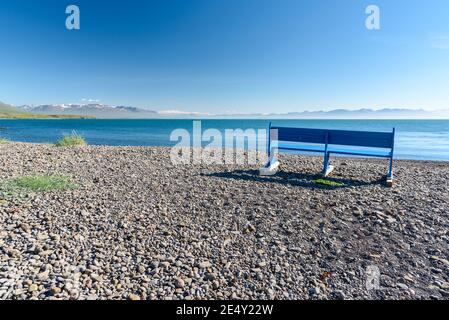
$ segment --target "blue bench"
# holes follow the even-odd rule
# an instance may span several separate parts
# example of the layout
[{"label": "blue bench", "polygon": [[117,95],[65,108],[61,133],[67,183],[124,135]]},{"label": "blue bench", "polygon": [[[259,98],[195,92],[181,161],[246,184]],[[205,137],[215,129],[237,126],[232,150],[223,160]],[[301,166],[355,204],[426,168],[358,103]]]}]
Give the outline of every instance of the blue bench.
[{"label": "blue bench", "polygon": [[280,127],[272,126],[270,122],[268,145],[268,153],[270,160],[267,165],[267,167],[273,166],[273,161],[277,161],[274,156],[277,150],[285,150],[318,153],[324,154],[324,161],[322,174],[327,177],[332,171],[334,167],[329,164],[330,154],[362,156],[385,158],[390,160],[389,170],[386,179],[387,185],[391,186],[393,182],[393,161],[394,147],[395,129],[393,128],[392,132],[377,132],[359,131],[319,129],[284,127]]}]

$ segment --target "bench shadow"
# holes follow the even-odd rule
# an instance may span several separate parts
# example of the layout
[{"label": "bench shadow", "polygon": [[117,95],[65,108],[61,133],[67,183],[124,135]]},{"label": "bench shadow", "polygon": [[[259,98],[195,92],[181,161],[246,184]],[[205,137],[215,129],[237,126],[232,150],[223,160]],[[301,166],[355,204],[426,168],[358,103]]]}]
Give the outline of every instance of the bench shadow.
[{"label": "bench shadow", "polygon": [[[234,170],[236,171],[224,172],[220,172],[205,174],[200,174],[204,176],[247,181],[270,183],[275,183],[308,188],[313,189],[329,189],[327,190],[347,188],[358,186],[362,186],[380,184],[384,186],[384,180],[383,178],[369,182],[360,180],[329,177],[323,178],[320,174],[315,174],[292,172],[279,171],[275,176],[260,176],[258,170]],[[319,179],[323,179],[343,185],[335,186],[321,185],[315,181]]]}]

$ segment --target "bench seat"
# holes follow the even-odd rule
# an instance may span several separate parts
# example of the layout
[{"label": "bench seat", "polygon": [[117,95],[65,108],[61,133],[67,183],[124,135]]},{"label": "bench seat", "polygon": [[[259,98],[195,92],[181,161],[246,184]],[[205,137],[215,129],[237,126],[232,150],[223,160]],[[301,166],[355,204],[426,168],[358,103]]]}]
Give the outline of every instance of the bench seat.
[{"label": "bench seat", "polygon": [[328,147],[328,153],[339,154],[349,155],[364,156],[382,157],[387,158],[391,158],[392,154],[391,150],[383,150],[353,149],[349,149],[334,147]]},{"label": "bench seat", "polygon": [[278,149],[296,151],[304,151],[311,152],[324,153],[325,151],[325,146],[323,145],[300,145],[292,143],[287,143],[281,142],[283,143],[278,143]]},{"label": "bench seat", "polygon": [[[328,146],[328,153],[349,155],[364,156],[382,157],[389,158],[391,157],[391,150],[384,150],[362,149],[355,149],[343,148],[336,146]],[[302,145],[291,143],[285,143],[283,142],[278,144],[278,149],[284,150],[297,151],[301,151],[321,153],[325,153],[325,145]]]},{"label": "bench seat", "polygon": [[392,185],[393,179],[393,165],[394,143],[395,132],[394,127],[392,132],[375,132],[325,129],[282,127],[272,127],[270,122],[268,145],[268,154],[270,159],[265,168],[277,168],[279,164],[275,153],[279,150],[299,151],[324,154],[324,160],[322,173],[325,177],[332,172],[333,168],[329,163],[330,155],[335,154],[386,158],[390,159],[389,170],[387,174],[387,185]]}]

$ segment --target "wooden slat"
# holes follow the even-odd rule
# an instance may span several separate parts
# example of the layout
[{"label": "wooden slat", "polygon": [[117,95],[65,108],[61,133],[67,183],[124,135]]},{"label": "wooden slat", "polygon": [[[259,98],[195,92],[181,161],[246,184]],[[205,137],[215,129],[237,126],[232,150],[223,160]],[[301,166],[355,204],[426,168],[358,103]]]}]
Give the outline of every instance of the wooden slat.
[{"label": "wooden slat", "polygon": [[357,131],[335,130],[329,130],[329,144],[337,145],[358,146],[368,147],[383,148],[392,148],[392,133],[379,132]]},{"label": "wooden slat", "polygon": [[278,130],[278,138],[277,140],[281,141],[302,142],[307,143],[311,143],[326,144],[326,134],[327,130],[317,129],[301,128],[279,127],[272,127],[271,130]]}]

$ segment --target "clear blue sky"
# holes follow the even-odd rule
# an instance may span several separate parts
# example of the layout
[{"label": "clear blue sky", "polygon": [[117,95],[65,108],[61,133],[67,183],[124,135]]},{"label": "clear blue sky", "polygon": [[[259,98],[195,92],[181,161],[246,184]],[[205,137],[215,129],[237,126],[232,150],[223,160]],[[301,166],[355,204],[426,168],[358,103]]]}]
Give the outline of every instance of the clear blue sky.
[{"label": "clear blue sky", "polygon": [[[129,105],[157,110],[172,109],[205,112],[281,112],[341,108],[421,107],[430,109],[449,108],[449,0],[418,1],[414,0],[339,0],[161,0],[157,1],[31,0],[1,0],[0,5],[0,100],[13,104],[69,103],[80,102],[82,98],[97,99],[103,103]],[[81,30],[69,32],[65,27],[65,7],[70,4],[79,5],[81,12]],[[365,28],[365,7],[374,3],[381,8],[381,31],[370,31]]]}]

